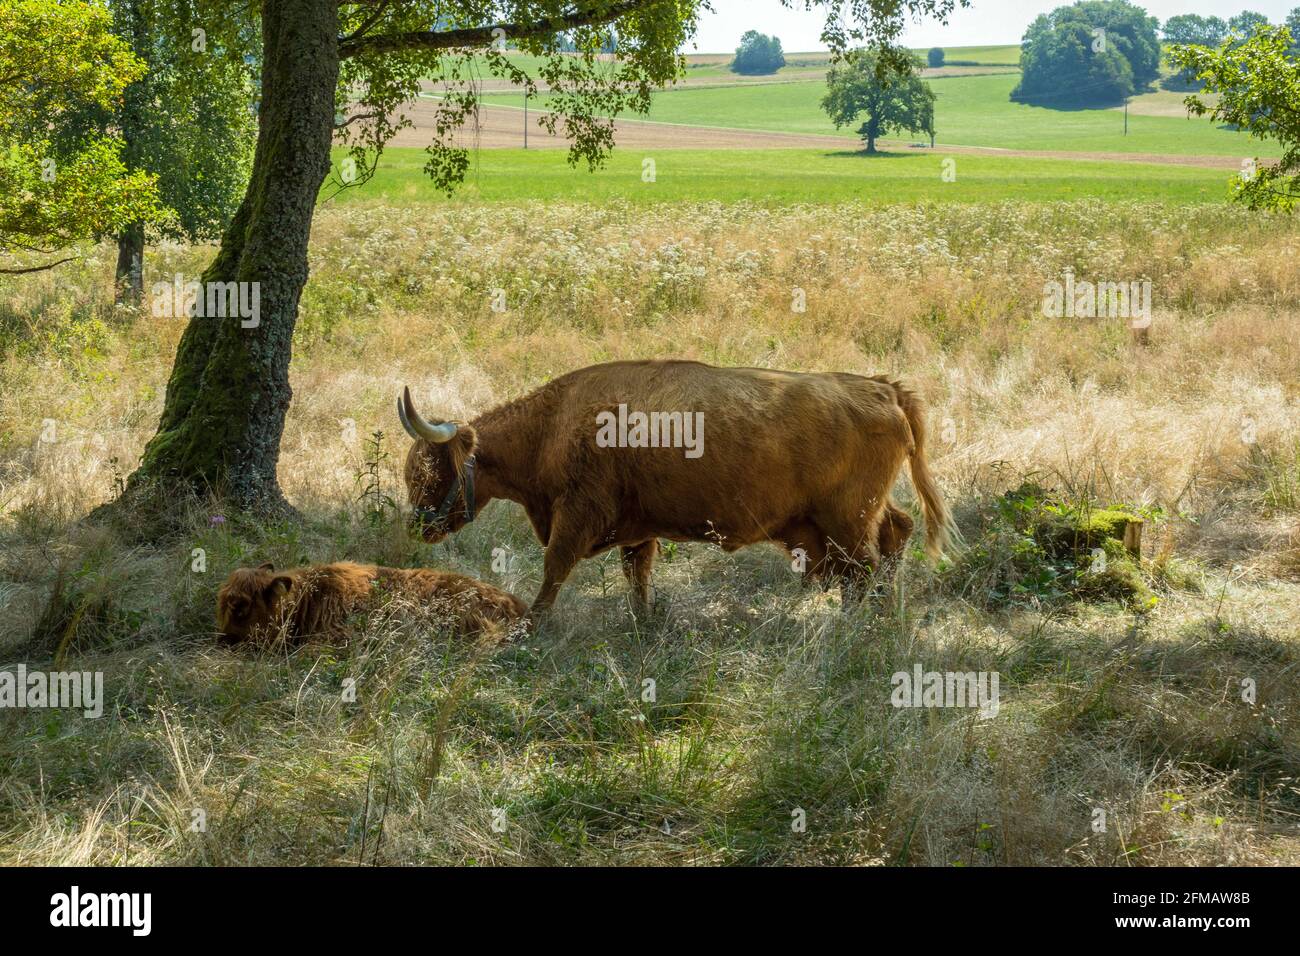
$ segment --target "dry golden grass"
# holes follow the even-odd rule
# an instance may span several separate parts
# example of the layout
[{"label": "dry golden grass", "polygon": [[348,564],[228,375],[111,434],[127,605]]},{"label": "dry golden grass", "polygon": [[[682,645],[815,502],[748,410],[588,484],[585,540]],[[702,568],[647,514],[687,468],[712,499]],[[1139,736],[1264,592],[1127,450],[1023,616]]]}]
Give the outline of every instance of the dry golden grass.
[{"label": "dry golden grass", "polygon": [[[104,671],[108,703],[100,721],[61,711],[0,711],[0,861],[11,863],[639,863],[1186,864],[1298,862],[1300,655],[1300,224],[1232,209],[1081,203],[934,207],[570,206],[325,207],[318,217],[292,372],[295,395],[282,445],[281,482],[304,523],[262,528],[196,500],[189,534],[150,543],[77,523],[130,469],[155,425],[180,322],[112,310],[109,249],[68,270],[0,283],[0,664],[17,662],[32,638],[69,637],[68,668]],[[423,550],[403,536],[391,510],[368,522],[357,496],[368,434],[383,430],[382,490],[402,499],[396,467],[407,445],[390,409],[404,383],[430,412],[465,418],[569,369],[611,358],[685,356],[717,363],[900,374],[930,402],[933,465],[973,547],[1003,558],[980,534],[990,498],[1031,478],[1075,500],[1163,508],[1147,535],[1148,578],[1161,603],[1142,615],[1110,603],[978,600],[979,578],[962,562],[936,571],[909,557],[890,595],[846,613],[835,595],[804,591],[777,551],[679,547],[659,566],[654,620],[635,622],[615,558],[583,564],[543,635],[481,659],[395,609],[373,617],[351,648],[310,647],[290,655],[226,651],[210,641],[213,593],[229,567],[264,560],[428,562],[481,576],[532,598],[542,553],[515,506],[498,503],[449,544]],[[1043,285],[1070,267],[1078,278],[1153,281],[1151,345],[1135,347],[1123,319],[1047,319],[1040,309]],[[992,721],[965,710],[892,709],[889,675],[919,662],[929,670],[998,670],[1003,708]],[[151,248],[146,284],[201,270],[210,249]],[[441,714],[449,715],[437,775],[430,773]],[[512,555],[506,572],[491,568],[494,547]],[[1239,699],[1243,678],[1257,683],[1256,704]],[[205,550],[206,573],[191,571],[193,548]],[[490,309],[495,289],[504,289],[507,312]],[[806,811],[806,832],[791,830],[794,810]]]}]

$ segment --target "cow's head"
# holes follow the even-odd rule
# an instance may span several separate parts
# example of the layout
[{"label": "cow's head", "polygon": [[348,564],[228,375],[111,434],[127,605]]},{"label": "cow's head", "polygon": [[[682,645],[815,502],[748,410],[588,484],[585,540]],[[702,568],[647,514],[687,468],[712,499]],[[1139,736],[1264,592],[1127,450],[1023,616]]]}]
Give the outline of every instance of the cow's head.
[{"label": "cow's head", "polygon": [[464,423],[445,421],[430,424],[414,409],[409,388],[405,388],[397,403],[398,415],[406,432],[415,440],[407,455],[404,472],[409,501],[414,508],[410,527],[428,542],[435,543],[464,526],[474,518],[473,456],[477,446],[477,436],[473,427]]},{"label": "cow's head", "polygon": [[217,623],[219,632],[225,640],[233,643],[259,637],[269,640],[282,628],[285,608],[282,601],[293,587],[293,577],[276,573],[272,564],[266,563],[257,568],[244,568],[233,571],[218,592],[217,609]]}]

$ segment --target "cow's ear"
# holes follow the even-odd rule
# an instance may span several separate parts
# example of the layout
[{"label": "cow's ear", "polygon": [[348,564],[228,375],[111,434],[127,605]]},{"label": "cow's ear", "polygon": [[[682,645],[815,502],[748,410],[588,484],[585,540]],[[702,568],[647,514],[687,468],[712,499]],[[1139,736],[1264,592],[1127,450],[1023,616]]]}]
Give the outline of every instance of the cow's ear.
[{"label": "cow's ear", "polygon": [[293,585],[293,579],[287,575],[277,575],[271,582],[267,590],[272,599],[277,599],[292,589]]},{"label": "cow's ear", "polygon": [[258,570],[263,571],[274,571],[275,569],[273,563],[268,561],[264,563],[259,566]]}]

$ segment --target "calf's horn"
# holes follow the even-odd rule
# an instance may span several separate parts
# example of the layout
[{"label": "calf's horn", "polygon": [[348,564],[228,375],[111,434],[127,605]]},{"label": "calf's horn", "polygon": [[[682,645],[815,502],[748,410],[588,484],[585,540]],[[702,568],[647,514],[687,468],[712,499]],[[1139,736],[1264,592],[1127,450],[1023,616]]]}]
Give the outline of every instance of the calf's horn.
[{"label": "calf's horn", "polygon": [[404,387],[403,393],[397,403],[398,416],[406,432],[414,439],[425,439],[431,442],[440,444],[449,441],[457,434],[458,426],[453,422],[445,422],[434,425],[424,420],[414,408],[408,387]]}]

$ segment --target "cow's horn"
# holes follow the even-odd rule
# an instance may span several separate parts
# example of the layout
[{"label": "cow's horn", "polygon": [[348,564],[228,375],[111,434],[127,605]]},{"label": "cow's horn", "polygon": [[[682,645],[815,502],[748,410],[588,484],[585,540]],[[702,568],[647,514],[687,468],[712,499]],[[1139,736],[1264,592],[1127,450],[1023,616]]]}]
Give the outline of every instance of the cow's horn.
[{"label": "cow's horn", "polygon": [[397,399],[397,413],[400,421],[404,429],[412,439],[419,440],[420,436],[412,426],[408,418],[405,410],[403,396],[399,395]]},{"label": "cow's horn", "polygon": [[413,439],[425,439],[433,443],[441,444],[449,441],[457,434],[458,426],[453,422],[445,422],[435,425],[424,420],[414,408],[408,387],[404,387],[403,393],[397,404],[399,417],[404,428]]}]

